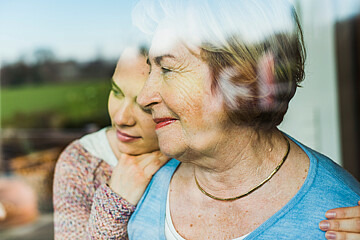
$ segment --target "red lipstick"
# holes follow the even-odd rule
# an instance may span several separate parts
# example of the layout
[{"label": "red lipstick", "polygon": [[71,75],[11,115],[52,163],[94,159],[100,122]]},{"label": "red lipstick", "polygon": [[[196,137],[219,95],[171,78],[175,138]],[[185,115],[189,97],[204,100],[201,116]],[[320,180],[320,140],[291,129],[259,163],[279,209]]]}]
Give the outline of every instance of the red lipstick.
[{"label": "red lipstick", "polygon": [[157,118],[153,119],[156,124],[155,128],[156,130],[161,128],[172,123],[176,121],[176,119],[172,118]]},{"label": "red lipstick", "polygon": [[125,133],[118,130],[117,129],[116,133],[118,140],[122,142],[128,142],[137,141],[135,140],[142,138],[138,136],[133,136]]}]

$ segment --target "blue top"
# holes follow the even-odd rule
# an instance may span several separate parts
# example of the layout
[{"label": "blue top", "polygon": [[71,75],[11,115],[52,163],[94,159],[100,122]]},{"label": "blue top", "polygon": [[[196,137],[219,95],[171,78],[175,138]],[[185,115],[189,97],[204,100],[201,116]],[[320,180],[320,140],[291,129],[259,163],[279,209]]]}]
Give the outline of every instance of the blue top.
[{"label": "blue top", "polygon": [[[319,222],[325,218],[325,212],[330,209],[340,207],[355,206],[360,198],[360,183],[349,173],[327,157],[305,146],[291,138],[295,143],[301,147],[310,159],[310,163],[308,175],[303,185],[296,195],[281,209],[261,225],[245,238],[246,240],[253,239],[261,240],[284,239],[325,239],[325,233],[320,230],[318,226]],[[159,240],[165,240],[165,217],[167,193],[170,181],[172,176],[179,164],[179,161],[172,159],[156,173],[147,188],[128,224],[128,232],[130,240],[146,239]]]}]

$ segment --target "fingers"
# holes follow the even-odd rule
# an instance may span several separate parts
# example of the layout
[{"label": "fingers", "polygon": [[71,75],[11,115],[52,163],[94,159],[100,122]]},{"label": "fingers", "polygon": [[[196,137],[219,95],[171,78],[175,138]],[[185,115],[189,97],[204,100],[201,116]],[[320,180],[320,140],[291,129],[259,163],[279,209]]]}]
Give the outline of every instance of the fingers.
[{"label": "fingers", "polygon": [[162,166],[168,162],[169,158],[161,153],[160,151],[159,154],[152,158],[157,158],[152,161],[148,161],[148,163],[144,168],[144,174],[149,177],[152,177]]},{"label": "fingers", "polygon": [[[333,209],[326,212],[326,216],[328,220],[321,221],[319,225],[321,230],[327,231],[325,235],[327,239],[344,239],[348,240],[355,239],[360,239],[360,206],[354,206],[356,207],[350,207]],[[360,201],[357,203],[360,205]]]},{"label": "fingers", "polygon": [[164,155],[159,151],[155,151],[155,152],[144,154],[138,156],[132,157],[132,161],[140,167],[142,168],[146,168],[148,166],[152,164],[160,167],[166,163],[169,159],[169,158]]},{"label": "fingers", "polygon": [[127,166],[134,165],[138,166],[139,168],[143,168],[150,162],[155,160],[156,153],[155,153],[151,155],[149,154],[144,154],[136,156],[134,156],[126,154],[122,154],[118,160],[118,166],[121,167]]},{"label": "fingers", "polygon": [[131,169],[138,169],[135,171],[139,173],[142,172],[146,177],[147,178],[151,178],[157,170],[163,166],[169,159],[170,158],[164,155],[159,151],[154,151],[156,152],[148,153],[136,156],[126,155],[128,154],[122,154],[116,167],[117,168],[123,168],[125,167],[130,170]]},{"label": "fingers", "polygon": [[149,177],[152,177],[161,167],[162,165],[163,167],[163,163],[159,161],[155,162],[153,162],[144,168],[144,174]]},{"label": "fingers", "polygon": [[359,240],[360,238],[360,234],[352,233],[339,232],[335,232],[329,231],[331,232],[326,232],[325,237],[330,240]]},{"label": "fingers", "polygon": [[347,232],[360,233],[360,218],[353,218],[351,219],[339,219],[327,220],[321,221],[319,225],[321,230],[326,231],[336,231]]},{"label": "fingers", "polygon": [[[325,215],[328,219],[336,219],[355,218],[360,218],[360,206],[356,206],[354,207],[338,208],[327,211]],[[360,202],[359,200],[358,205]]]},{"label": "fingers", "polygon": [[139,162],[140,166],[143,166],[144,168],[150,165],[153,165],[161,167],[161,166],[167,162],[168,158],[159,151],[157,151],[152,153],[146,154],[142,154],[144,155],[139,156]]}]

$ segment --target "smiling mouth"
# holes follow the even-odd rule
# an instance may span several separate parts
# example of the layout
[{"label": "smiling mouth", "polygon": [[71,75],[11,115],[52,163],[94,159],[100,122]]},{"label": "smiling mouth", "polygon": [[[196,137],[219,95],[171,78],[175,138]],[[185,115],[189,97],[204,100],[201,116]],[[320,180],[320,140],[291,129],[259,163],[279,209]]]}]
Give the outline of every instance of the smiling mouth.
[{"label": "smiling mouth", "polygon": [[156,123],[155,130],[157,130],[170,124],[176,121],[178,119],[170,118],[157,118],[153,119],[155,123]]},{"label": "smiling mouth", "polygon": [[117,129],[116,133],[118,140],[120,140],[122,142],[130,142],[135,141],[141,138],[142,137],[129,135],[118,130]]}]

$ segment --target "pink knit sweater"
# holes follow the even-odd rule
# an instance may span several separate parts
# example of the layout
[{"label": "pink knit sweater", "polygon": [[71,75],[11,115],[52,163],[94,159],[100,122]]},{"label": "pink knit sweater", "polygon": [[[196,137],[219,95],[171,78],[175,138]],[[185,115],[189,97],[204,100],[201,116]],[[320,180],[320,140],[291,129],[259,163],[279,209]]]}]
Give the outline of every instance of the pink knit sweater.
[{"label": "pink knit sweater", "polygon": [[131,214],[135,211],[135,206],[131,204],[110,189],[106,184],[110,177],[112,172],[111,166],[101,159],[93,156],[76,140],[68,146],[60,156],[57,163],[55,171],[53,192],[54,214],[55,239],[128,239],[127,234],[127,224]]}]

